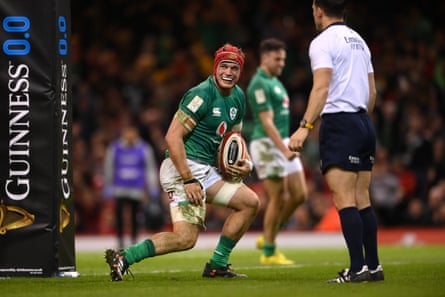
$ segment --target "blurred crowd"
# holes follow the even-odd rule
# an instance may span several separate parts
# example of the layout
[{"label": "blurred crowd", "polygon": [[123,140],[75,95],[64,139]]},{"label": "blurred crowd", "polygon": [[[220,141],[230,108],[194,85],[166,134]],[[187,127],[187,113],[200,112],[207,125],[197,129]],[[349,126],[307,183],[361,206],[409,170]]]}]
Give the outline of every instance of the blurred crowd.
[{"label": "blurred crowd", "polygon": [[[153,0],[149,1],[96,0],[92,1],[72,1],[72,52],[74,200],[76,216],[76,230],[80,233],[109,233],[114,231],[114,200],[104,194],[104,159],[107,146],[120,135],[121,130],[128,121],[136,121],[141,136],[154,147],[159,166],[165,151],[164,134],[183,92],[212,73],[213,53],[222,43],[228,42],[241,46],[246,54],[246,62],[240,86],[244,88],[258,65],[257,49],[261,38],[274,37],[282,39],[288,46],[287,66],[281,78],[289,92],[293,120],[291,130],[297,127],[307,102],[312,80],[307,51],[310,42],[316,33],[312,19],[311,1],[273,0],[244,1],[224,0]],[[382,226],[445,226],[445,29],[441,19],[445,14],[445,2],[435,1],[424,2],[396,1],[389,7],[382,1],[358,1],[351,1],[347,21],[350,26],[358,30],[370,45],[373,57],[378,94],[374,119],[378,136],[378,144],[371,193]],[[310,191],[308,203],[298,209],[286,228],[297,230],[313,230],[333,205],[319,171],[317,132],[314,128],[302,154]],[[227,211],[209,207],[207,225],[209,230],[219,228]],[[265,201],[264,191],[254,175],[246,180]],[[244,131],[247,137],[250,126],[250,115],[246,116]],[[262,220],[260,214],[251,229],[259,228]]]}]

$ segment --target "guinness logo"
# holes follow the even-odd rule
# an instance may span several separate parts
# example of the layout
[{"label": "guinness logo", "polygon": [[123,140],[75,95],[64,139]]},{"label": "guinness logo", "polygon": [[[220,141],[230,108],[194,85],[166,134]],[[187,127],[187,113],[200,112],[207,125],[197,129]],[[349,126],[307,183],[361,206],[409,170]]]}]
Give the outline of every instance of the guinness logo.
[{"label": "guinness logo", "polygon": [[63,200],[61,204],[60,203],[59,218],[59,233],[62,233],[65,228],[69,225],[70,219],[70,214],[65,204],[63,204]]},{"label": "guinness logo", "polygon": [[[35,216],[24,209],[17,206],[5,205],[3,201],[1,201],[0,206],[0,235],[4,235],[8,231],[25,227],[34,224]],[[65,204],[62,203],[60,206],[59,215],[60,224],[59,225],[59,232],[62,233],[63,231],[69,224],[71,216]]]},{"label": "guinness logo", "polygon": [[0,207],[0,235],[4,235],[8,231],[25,227],[30,225],[34,223],[35,216],[24,209],[16,206],[7,206],[1,200]]}]

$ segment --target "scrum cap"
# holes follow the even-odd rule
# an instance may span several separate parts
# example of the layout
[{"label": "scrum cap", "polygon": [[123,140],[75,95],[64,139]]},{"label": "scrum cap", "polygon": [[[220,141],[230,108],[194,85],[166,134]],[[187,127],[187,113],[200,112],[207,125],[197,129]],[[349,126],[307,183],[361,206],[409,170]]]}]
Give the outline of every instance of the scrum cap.
[{"label": "scrum cap", "polygon": [[213,70],[214,76],[216,73],[216,69],[219,63],[223,61],[228,61],[237,63],[240,65],[241,73],[243,69],[245,56],[241,49],[228,43],[226,43],[215,52],[214,65]]}]

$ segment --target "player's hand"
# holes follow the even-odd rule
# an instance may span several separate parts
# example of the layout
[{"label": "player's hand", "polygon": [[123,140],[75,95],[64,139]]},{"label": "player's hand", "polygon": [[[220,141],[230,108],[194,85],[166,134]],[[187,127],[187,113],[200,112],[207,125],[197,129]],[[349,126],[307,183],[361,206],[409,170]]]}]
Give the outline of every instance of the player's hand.
[{"label": "player's hand", "polygon": [[188,199],[192,205],[199,206],[203,205],[203,201],[204,195],[203,188],[201,184],[197,179],[195,182],[191,183],[185,183],[184,186],[184,190],[186,194]]},{"label": "player's hand", "polygon": [[299,152],[295,152],[290,150],[286,150],[284,154],[285,158],[290,161],[296,158],[297,156],[298,158],[300,154]]},{"label": "player's hand", "polygon": [[242,177],[250,175],[253,169],[253,165],[251,161],[246,159],[241,159],[243,160],[239,160],[236,164],[230,165],[228,167],[228,171],[232,177],[233,176],[236,179],[241,179]]},{"label": "player's hand", "polygon": [[291,136],[288,145],[289,150],[293,151],[294,152],[301,152],[303,148],[304,143],[309,133],[309,129],[305,128],[298,128]]}]

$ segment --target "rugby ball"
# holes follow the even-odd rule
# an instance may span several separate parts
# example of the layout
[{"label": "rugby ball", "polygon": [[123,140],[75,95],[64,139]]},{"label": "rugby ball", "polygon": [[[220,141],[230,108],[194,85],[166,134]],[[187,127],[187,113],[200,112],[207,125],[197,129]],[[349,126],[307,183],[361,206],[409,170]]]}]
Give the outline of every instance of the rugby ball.
[{"label": "rugby ball", "polygon": [[231,181],[239,181],[241,177],[232,176],[228,170],[228,166],[231,165],[236,164],[239,160],[246,159],[248,154],[246,143],[240,132],[229,131],[231,132],[226,133],[221,142],[218,153],[218,163],[219,169],[224,179]]}]

